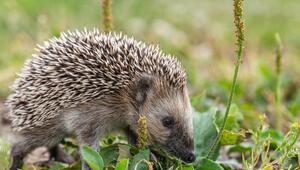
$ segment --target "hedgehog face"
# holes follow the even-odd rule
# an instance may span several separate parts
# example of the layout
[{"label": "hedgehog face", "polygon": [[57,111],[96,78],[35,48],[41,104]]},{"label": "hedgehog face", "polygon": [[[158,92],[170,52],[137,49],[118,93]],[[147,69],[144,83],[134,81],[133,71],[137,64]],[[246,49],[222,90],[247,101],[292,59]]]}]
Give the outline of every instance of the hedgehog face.
[{"label": "hedgehog face", "polygon": [[139,104],[139,114],[142,114],[146,116],[149,134],[149,139],[150,145],[157,145],[161,147],[182,160],[189,163],[195,160],[193,137],[192,121],[192,117],[190,104],[187,90],[186,86],[181,89],[173,88],[167,85],[163,85],[162,80],[156,80],[150,77],[144,77],[140,82],[140,88],[138,88],[136,98]]}]

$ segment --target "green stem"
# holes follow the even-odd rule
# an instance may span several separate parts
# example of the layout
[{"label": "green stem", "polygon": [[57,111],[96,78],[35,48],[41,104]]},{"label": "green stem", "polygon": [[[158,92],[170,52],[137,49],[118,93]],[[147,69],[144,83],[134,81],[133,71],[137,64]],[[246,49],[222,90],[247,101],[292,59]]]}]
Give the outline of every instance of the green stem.
[{"label": "green stem", "polygon": [[281,105],[281,88],[280,90],[281,83],[280,74],[278,75],[276,75],[276,85],[275,96],[276,114],[277,112],[276,119],[276,129],[280,131],[281,131],[282,127],[282,118],[283,120]]},{"label": "green stem", "polygon": [[211,155],[215,149],[217,145],[219,142],[224,130],[229,113],[232,102],[232,101],[236,87],[236,85],[239,69],[241,62],[241,60],[243,49],[242,45],[239,45],[237,53],[237,62],[235,66],[234,74],[232,83],[231,90],[229,98],[226,109],[224,119],[223,121],[218,135],[214,141],[211,148],[210,149],[207,155],[207,158],[209,158],[213,155]]},{"label": "green stem", "polygon": [[233,0],[233,4],[234,8],[233,13],[234,11],[234,23],[236,30],[235,29],[236,37],[236,46],[237,48],[236,53],[236,57],[237,61],[235,65],[234,73],[232,83],[231,90],[230,94],[225,113],[224,119],[220,128],[220,130],[211,147],[206,157],[211,159],[212,155],[212,154],[215,150],[217,145],[218,145],[223,133],[228,117],[236,87],[237,79],[240,65],[242,62],[243,45],[244,39],[244,23],[242,19],[243,13],[242,4],[243,0]]},{"label": "green stem", "polygon": [[282,116],[281,98],[281,69],[282,51],[282,44],[281,39],[279,33],[275,34],[276,44],[277,42],[276,53],[276,84],[275,95],[276,119],[276,125],[275,125],[277,130],[281,130],[282,128],[282,122],[283,114]]},{"label": "green stem", "polygon": [[111,6],[112,0],[102,0],[102,7],[103,21],[104,31],[107,32],[112,31],[113,29],[113,22],[112,11]]}]

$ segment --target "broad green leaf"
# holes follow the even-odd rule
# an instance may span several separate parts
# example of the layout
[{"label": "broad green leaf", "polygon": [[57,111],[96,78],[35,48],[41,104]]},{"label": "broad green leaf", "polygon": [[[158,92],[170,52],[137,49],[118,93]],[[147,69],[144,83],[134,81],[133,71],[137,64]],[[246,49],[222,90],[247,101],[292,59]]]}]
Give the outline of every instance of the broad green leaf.
[{"label": "broad green leaf", "polygon": [[149,170],[150,169],[148,164],[147,161],[148,160],[143,160],[145,159],[141,160],[135,165],[134,170]]},{"label": "broad green leaf", "polygon": [[[214,108],[206,112],[202,113],[194,112],[193,116],[194,136],[194,140],[196,148],[196,153],[197,157],[202,156],[206,156],[212,144],[218,133],[216,127],[214,123],[214,118],[217,111],[217,110],[218,109]],[[215,160],[218,156],[219,148],[219,146],[218,146],[212,155]]]},{"label": "broad green leaf", "polygon": [[269,128],[260,133],[260,138],[265,139],[266,139],[270,137],[271,139],[271,147],[275,148],[280,145],[281,145],[284,140],[284,135],[282,135],[282,133],[275,130],[271,128]]},{"label": "broad green leaf", "polygon": [[142,160],[147,160],[147,162],[150,158],[150,150],[148,149],[144,150],[139,151],[139,153],[137,153],[137,154],[133,156],[132,160],[130,161],[129,170],[135,170],[137,164]]},{"label": "broad green leaf", "polygon": [[[240,123],[243,119],[243,116],[236,104],[232,104],[230,109],[229,113],[225,126],[223,133],[220,140],[220,144],[223,145],[231,145],[239,143],[243,141],[245,135],[243,131],[240,131]],[[218,132],[221,127],[223,123],[224,117],[224,112],[216,112],[214,119],[214,123],[216,127]]]},{"label": "broad green leaf", "polygon": [[120,161],[116,166],[115,170],[128,170],[129,160],[128,159],[124,159]]},{"label": "broad green leaf", "polygon": [[50,168],[48,169],[51,170],[60,170],[69,166],[67,164],[59,163],[55,163],[55,165],[54,165]]},{"label": "broad green leaf", "polygon": [[215,162],[211,160],[204,157],[202,157],[196,161],[195,169],[200,170],[224,170],[222,166]]},{"label": "broad green leaf", "polygon": [[239,145],[235,145],[231,147],[230,148],[228,152],[228,153],[235,152],[241,153],[250,152],[252,150],[252,146],[245,146],[241,144],[237,144]]},{"label": "broad green leaf", "polygon": [[[230,108],[229,113],[225,126],[225,130],[227,130],[231,131],[238,132],[240,128],[240,123],[243,119],[243,115],[240,111],[237,105],[236,104],[232,104]],[[216,126],[218,131],[219,131],[220,128],[223,122],[224,118],[225,111],[221,111],[223,112],[217,112],[215,115],[214,122]]]},{"label": "broad green leaf", "polygon": [[237,144],[243,142],[243,141],[245,138],[245,132],[243,131],[238,132],[240,133],[231,132],[233,131],[224,130],[221,137],[220,142],[221,145],[232,145]]},{"label": "broad green leaf", "polygon": [[193,166],[191,165],[184,165],[179,169],[182,170],[194,170]]},{"label": "broad green leaf", "polygon": [[119,150],[118,145],[114,144],[115,145],[111,145],[104,148],[101,148],[100,153],[100,154],[103,159],[104,165],[107,166],[111,164],[115,164],[117,161],[119,154]]},{"label": "broad green leaf", "polygon": [[102,170],[104,167],[104,163],[102,157],[99,155],[100,154],[89,147],[87,146],[83,146],[82,149],[81,153],[84,160],[89,166],[92,170]]},{"label": "broad green leaf", "polygon": [[60,169],[63,170],[81,170],[81,161],[79,161],[75,163],[71,165],[70,165],[67,167]]}]

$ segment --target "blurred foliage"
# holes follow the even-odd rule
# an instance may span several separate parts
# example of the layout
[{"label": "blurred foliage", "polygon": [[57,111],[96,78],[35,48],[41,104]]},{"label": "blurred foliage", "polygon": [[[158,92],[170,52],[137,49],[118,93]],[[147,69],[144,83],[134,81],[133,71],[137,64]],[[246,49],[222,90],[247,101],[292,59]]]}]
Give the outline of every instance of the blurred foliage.
[{"label": "blurred foliage", "polygon": [[9,156],[9,150],[10,146],[7,142],[0,138],[0,159],[1,157],[0,162],[0,170],[4,170],[8,167],[10,163]]},{"label": "blurred foliage", "polygon": [[[244,163],[244,167],[261,166],[265,169],[275,168],[278,162],[272,162],[273,157],[269,157],[267,149],[276,153],[277,160],[285,167],[299,165],[299,142],[289,143],[286,139],[295,138],[297,131],[292,122],[300,122],[300,69],[299,65],[300,57],[300,25],[299,0],[246,0],[244,6],[244,14],[246,23],[246,42],[245,55],[239,75],[234,101],[235,105],[231,107],[229,122],[226,126],[225,144],[234,144],[228,147],[228,155],[236,153],[244,156],[245,160],[240,155],[237,160]],[[224,112],[224,108],[231,85],[231,77],[233,73],[234,53],[232,14],[232,1],[202,0],[191,0],[187,1],[175,0],[153,0],[149,1],[133,0],[113,0],[112,9],[114,20],[114,29],[125,33],[147,43],[159,44],[163,51],[170,53],[178,57],[185,67],[188,74],[192,104],[196,111],[194,120],[196,144],[198,158],[194,167],[212,166],[216,169],[225,169],[233,166],[231,162],[225,161],[218,163],[222,157],[220,147],[216,149],[215,158],[217,162],[204,158],[206,149],[218,132],[218,127]],[[63,31],[95,27],[102,28],[102,13],[99,0],[74,0],[70,1],[50,0],[37,1],[33,0],[12,0],[0,2],[0,101],[4,100],[9,93],[9,86],[13,81],[26,59],[30,57],[37,45],[53,36],[58,36]],[[105,166],[132,167],[132,162],[138,162],[143,158],[133,158],[141,152],[128,146],[115,144],[124,141],[124,137],[110,136],[101,142],[102,149],[99,156],[103,158]],[[276,120],[277,104],[275,98],[277,85],[276,70],[276,41],[274,37],[274,33],[280,33],[282,41],[283,52],[280,81],[280,88],[282,97],[280,105],[283,113],[282,124],[282,129],[276,129]],[[154,162],[156,168],[166,169],[175,166],[185,170],[191,168],[175,158],[163,154],[162,161]],[[8,166],[8,144],[0,139],[0,169]],[[65,144],[67,150],[73,155],[77,154],[77,144],[67,140]],[[80,169],[79,163],[69,166],[57,163],[52,169]],[[257,121],[264,112],[268,118],[266,122]],[[239,136],[243,133],[240,128],[251,130],[246,132],[246,138]],[[262,155],[265,162],[261,163]],[[121,160],[120,165],[116,163]]]},{"label": "blurred foliage", "polygon": [[[225,100],[229,88],[232,69],[233,53],[233,43],[232,5],[231,1],[224,3],[214,0],[205,0],[201,1],[193,0],[188,1],[172,0],[157,0],[149,1],[129,0],[125,1],[119,0],[114,0],[112,8],[114,19],[115,30],[124,32],[148,43],[160,44],[164,51],[171,53],[180,58],[186,67],[194,95],[206,91],[208,95],[219,98],[221,102]],[[8,95],[8,86],[14,79],[15,73],[19,71],[25,59],[33,53],[37,43],[41,43],[53,36],[58,36],[61,31],[96,27],[101,28],[102,24],[100,2],[96,0],[88,0],[83,2],[79,0],[66,1],[52,0],[47,0],[39,2],[34,0],[13,0],[1,2],[0,7],[0,35],[2,44],[0,48],[0,86],[2,98]],[[241,73],[238,94],[248,93],[252,99],[256,99],[254,91],[263,86],[274,88],[265,82],[266,77],[259,72],[260,68],[265,67],[273,74],[274,66],[273,62],[275,59],[273,54],[275,49],[274,33],[279,32],[282,37],[286,53],[283,70],[287,87],[291,82],[299,84],[295,76],[300,73],[295,61],[299,60],[300,34],[297,29],[300,25],[298,9],[299,2],[295,0],[261,0],[245,1],[245,17],[247,28],[247,43],[246,54]]]}]

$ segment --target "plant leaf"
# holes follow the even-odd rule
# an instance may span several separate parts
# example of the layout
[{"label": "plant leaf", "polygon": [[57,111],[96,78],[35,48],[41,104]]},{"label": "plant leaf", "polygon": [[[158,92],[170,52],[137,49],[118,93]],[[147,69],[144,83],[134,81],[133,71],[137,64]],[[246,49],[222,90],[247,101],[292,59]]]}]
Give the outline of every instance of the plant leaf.
[{"label": "plant leaf", "polygon": [[104,148],[101,148],[100,153],[100,154],[103,159],[104,165],[107,166],[111,164],[115,164],[117,161],[119,154],[119,150],[118,145],[114,144],[109,146],[108,146]]},{"label": "plant leaf", "polygon": [[[193,116],[194,136],[194,140],[196,148],[196,153],[197,157],[199,157],[206,156],[212,144],[218,133],[216,127],[214,123],[214,119],[217,112],[217,108],[213,108],[208,111],[203,113],[199,113],[195,111],[194,112]],[[213,154],[212,155],[215,160],[218,156],[219,148],[219,145],[215,150]]]},{"label": "plant leaf", "polygon": [[[230,108],[228,118],[226,122],[225,129],[226,130],[237,132],[239,131],[240,127],[240,123],[243,119],[243,115],[240,111],[237,105],[233,103]],[[221,112],[216,112],[214,119],[214,122],[216,126],[218,131],[222,124],[224,119],[224,113],[223,111]]]},{"label": "plant leaf", "polygon": [[244,141],[245,137],[245,131],[241,130],[243,131],[238,132],[238,133],[226,130],[224,130],[221,137],[220,142],[221,145],[232,145],[240,143]]},{"label": "plant leaf", "polygon": [[135,170],[135,169],[137,165],[142,160],[147,160],[147,162],[150,158],[150,150],[148,149],[144,150],[142,150],[137,153],[137,154],[133,156],[132,161],[130,161],[129,169],[131,170]]},{"label": "plant leaf", "polygon": [[128,170],[129,160],[128,159],[124,159],[120,161],[116,166],[115,170]]},{"label": "plant leaf", "polygon": [[95,151],[91,148],[87,146],[83,146],[82,149],[81,153],[84,160],[90,167],[93,170],[103,170],[104,166],[104,163],[102,158],[99,154],[99,153]]},{"label": "plant leaf", "polygon": [[149,170],[150,169],[148,164],[147,161],[148,160],[143,160],[145,159],[141,160],[135,165],[134,170]]},{"label": "plant leaf", "polygon": [[194,170],[193,166],[191,165],[183,165],[180,170]]},{"label": "plant leaf", "polygon": [[48,169],[51,170],[60,170],[65,168],[69,166],[67,164],[59,163],[55,163],[55,165],[54,165],[50,168]]},{"label": "plant leaf", "polygon": [[70,165],[67,167],[60,169],[63,170],[81,170],[81,162],[79,161],[75,163],[71,165]]},{"label": "plant leaf", "polygon": [[260,138],[265,140],[270,137],[271,139],[271,147],[274,148],[279,147],[277,146],[281,145],[284,140],[284,135],[282,133],[271,128],[269,128],[260,133]]},{"label": "plant leaf", "polygon": [[204,157],[202,157],[196,161],[195,169],[200,170],[224,170],[224,168],[220,165],[212,160],[208,159]]},{"label": "plant leaf", "polygon": [[228,153],[235,152],[240,153],[244,153],[249,152],[253,149],[252,148],[251,146],[241,145],[243,144],[237,144],[239,145],[235,145],[231,147],[230,148],[228,151]]}]

